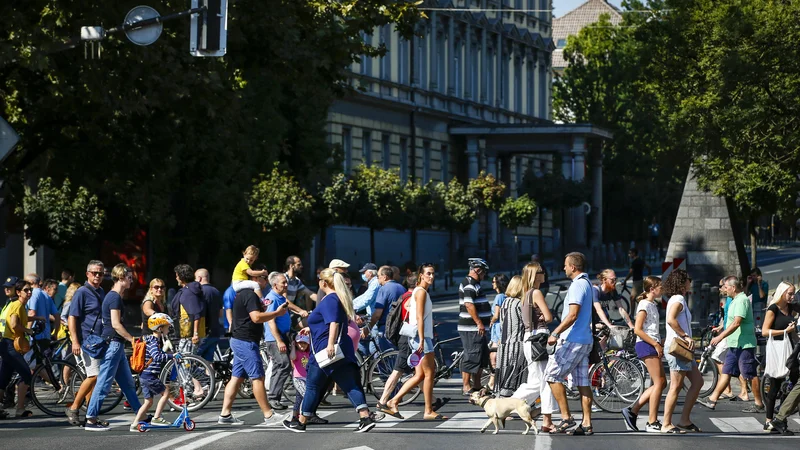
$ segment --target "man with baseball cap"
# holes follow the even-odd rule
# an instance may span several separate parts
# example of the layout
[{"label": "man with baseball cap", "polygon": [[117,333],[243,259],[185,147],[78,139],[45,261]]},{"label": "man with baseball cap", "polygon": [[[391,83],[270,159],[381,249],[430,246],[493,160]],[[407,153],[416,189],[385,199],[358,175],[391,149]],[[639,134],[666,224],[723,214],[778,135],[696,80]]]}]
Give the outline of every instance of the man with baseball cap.
[{"label": "man with baseball cap", "polygon": [[340,272],[341,273],[346,273],[348,268],[350,267],[350,264],[349,264],[344,261],[340,259],[334,259],[330,262],[329,267],[330,269],[334,269]]},{"label": "man with baseball cap", "polygon": [[9,276],[11,277],[7,277],[3,285],[6,301],[0,312],[0,333],[4,332],[5,326],[6,318],[6,308],[18,297],[15,285],[20,278],[13,276]]},{"label": "man with baseball cap", "polygon": [[373,263],[367,263],[359,271],[364,282],[367,283],[367,291],[353,300],[353,305],[355,312],[366,308],[367,314],[372,315],[374,306],[380,286],[377,275],[378,267]]}]

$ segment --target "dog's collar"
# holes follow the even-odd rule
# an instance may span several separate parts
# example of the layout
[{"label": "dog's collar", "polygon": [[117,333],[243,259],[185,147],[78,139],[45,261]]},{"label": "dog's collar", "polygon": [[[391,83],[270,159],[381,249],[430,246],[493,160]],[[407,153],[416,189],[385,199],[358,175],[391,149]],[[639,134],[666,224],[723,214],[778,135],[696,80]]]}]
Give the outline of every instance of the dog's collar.
[{"label": "dog's collar", "polygon": [[490,396],[487,396],[485,400],[479,405],[482,409],[484,406],[491,398]]}]

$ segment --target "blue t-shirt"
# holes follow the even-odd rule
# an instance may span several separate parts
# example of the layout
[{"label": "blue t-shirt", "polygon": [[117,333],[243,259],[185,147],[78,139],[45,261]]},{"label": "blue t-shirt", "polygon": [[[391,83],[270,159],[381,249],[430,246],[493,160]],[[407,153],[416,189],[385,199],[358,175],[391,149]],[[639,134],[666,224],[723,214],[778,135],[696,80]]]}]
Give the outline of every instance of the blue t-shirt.
[{"label": "blue t-shirt", "polygon": [[[233,287],[229,286],[225,291],[223,295],[223,307],[225,311],[232,309],[236,295],[236,293]],[[223,314],[223,318],[225,330],[229,329],[230,325],[228,321],[227,314]]]},{"label": "blue t-shirt", "polygon": [[726,297],[726,301],[723,310],[723,324],[722,329],[724,330],[726,326],[729,308],[734,298],[730,297]]},{"label": "blue t-shirt", "polygon": [[[310,330],[313,349],[309,363],[316,364],[314,354],[327,348],[331,323],[340,323],[340,337],[338,341],[345,359],[357,364],[352,339],[347,335],[348,317],[335,292],[327,295],[319,302],[317,306],[308,317],[308,325]],[[336,363],[321,369],[327,374],[332,373],[332,366],[336,366],[339,363]]]},{"label": "blue t-shirt", "polygon": [[102,308],[102,315],[101,320],[103,323],[102,333],[101,335],[103,338],[110,339],[121,342],[125,342],[123,338],[117,334],[112,325],[111,316],[111,309],[119,310],[121,320],[124,316],[123,309],[123,302],[121,296],[113,290],[108,293],[103,301]]},{"label": "blue t-shirt", "polygon": [[376,301],[373,307],[373,311],[377,309],[382,309],[383,312],[377,323],[378,327],[381,328],[385,326],[385,323],[391,309],[392,303],[403,295],[407,290],[401,284],[394,281],[388,281],[387,283],[380,287]]},{"label": "blue t-shirt", "polygon": [[506,297],[506,295],[502,293],[495,295],[494,302],[494,306],[499,307],[501,307]]},{"label": "blue t-shirt", "polygon": [[[273,312],[277,310],[279,306],[287,302],[286,298],[278,294],[273,289],[265,297],[267,301],[266,312]],[[284,314],[275,318],[275,323],[278,329],[279,333],[284,334],[288,333],[291,328],[291,318],[288,309],[283,312]],[[268,342],[274,342],[277,340],[273,335],[268,323],[264,323],[264,340]]]},{"label": "blue t-shirt", "polygon": [[563,308],[561,320],[564,321],[569,312],[569,305],[579,305],[580,307],[577,318],[564,337],[566,341],[581,344],[592,344],[593,340],[591,326],[591,322],[594,296],[592,291],[593,289],[586,273],[583,273],[573,280],[568,290],[565,302],[567,306]]},{"label": "blue t-shirt", "polygon": [[[752,296],[752,302],[766,302],[768,297],[761,298],[760,296],[758,282],[756,281],[751,285],[750,289],[750,293]],[[761,286],[764,293],[768,296],[769,290],[769,286],[767,282],[762,279]]]},{"label": "blue t-shirt", "polygon": [[95,330],[94,334],[99,335],[102,330],[102,325],[100,320],[96,320],[99,316],[101,311],[102,299],[105,295],[104,289],[100,288],[96,289],[87,283],[76,291],[70,304],[69,316],[77,317],[78,323],[81,328],[82,340],[91,334],[93,325]]},{"label": "blue t-shirt", "polygon": [[51,332],[50,316],[59,314],[52,299],[42,290],[38,288],[34,288],[31,298],[27,304],[27,309],[36,311],[35,315],[45,318],[44,325],[44,330],[40,333],[34,336],[34,340],[50,340]]}]

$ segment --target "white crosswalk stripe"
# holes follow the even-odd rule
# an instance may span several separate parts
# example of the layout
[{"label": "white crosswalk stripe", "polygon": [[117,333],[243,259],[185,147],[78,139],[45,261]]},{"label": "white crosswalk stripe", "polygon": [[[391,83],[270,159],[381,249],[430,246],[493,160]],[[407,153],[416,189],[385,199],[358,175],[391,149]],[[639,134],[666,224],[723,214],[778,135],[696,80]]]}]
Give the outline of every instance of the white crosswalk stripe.
[{"label": "white crosswalk stripe", "polygon": [[730,417],[726,418],[709,418],[721,432],[728,433],[754,433],[763,431],[763,424],[753,417]]},{"label": "white crosswalk stripe", "polygon": [[461,412],[456,414],[448,420],[436,427],[437,428],[460,429],[471,429],[478,430],[485,424],[488,418],[485,412],[482,411],[478,412]]},{"label": "white crosswalk stripe", "polygon": [[[260,423],[254,427],[261,428],[273,428],[282,427],[282,422],[270,424]],[[317,414],[320,418],[324,418],[332,415],[338,412],[338,410],[333,411],[318,411]],[[282,416],[287,416],[291,417],[291,413],[277,413]]]},{"label": "white crosswalk stripe", "polygon": [[[418,411],[400,410],[400,415],[404,417],[404,419],[399,419],[395,417],[388,415],[383,419],[376,424],[376,428],[389,428],[394,427],[415,416],[421,413],[423,411]],[[356,428],[359,423],[355,422],[345,426],[345,428]]]}]

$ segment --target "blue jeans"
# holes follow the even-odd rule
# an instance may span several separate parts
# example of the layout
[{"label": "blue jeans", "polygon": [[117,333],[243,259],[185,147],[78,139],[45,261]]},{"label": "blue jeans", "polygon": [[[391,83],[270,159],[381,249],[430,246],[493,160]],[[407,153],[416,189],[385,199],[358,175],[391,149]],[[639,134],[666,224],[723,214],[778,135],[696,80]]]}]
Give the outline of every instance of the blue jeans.
[{"label": "blue jeans", "polygon": [[14,373],[18,373],[23,382],[30,386],[32,379],[31,371],[23,355],[16,351],[12,339],[2,338],[0,341],[0,390],[5,390],[9,383]]},{"label": "blue jeans", "polygon": [[216,349],[216,346],[219,340],[219,337],[206,337],[201,340],[199,344],[195,350],[195,354],[210,362],[214,362],[214,353]]},{"label": "blue jeans", "polygon": [[115,379],[120,388],[134,411],[138,411],[141,405],[137,395],[128,360],[124,351],[124,342],[112,341],[109,344],[101,363],[96,385],[89,403],[86,415],[87,418],[97,418],[100,407],[110,391],[112,383]]},{"label": "blue jeans", "polygon": [[[327,366],[332,369],[330,378],[344,391],[357,411],[368,408],[365,396],[361,386],[361,379],[359,367],[351,361],[344,359]],[[310,361],[307,367],[306,390],[302,403],[301,412],[303,416],[310,417],[314,415],[325,393],[329,378],[323,370],[319,368],[315,361]]]}]

